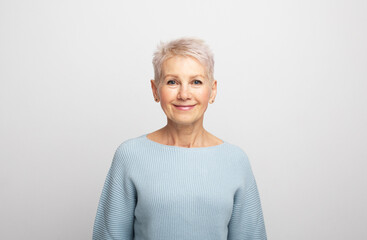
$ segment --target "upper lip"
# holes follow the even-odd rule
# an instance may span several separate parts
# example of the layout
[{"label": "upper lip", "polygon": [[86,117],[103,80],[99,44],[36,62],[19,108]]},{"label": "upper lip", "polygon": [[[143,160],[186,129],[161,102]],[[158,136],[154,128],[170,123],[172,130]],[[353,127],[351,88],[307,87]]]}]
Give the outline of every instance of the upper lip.
[{"label": "upper lip", "polygon": [[196,104],[188,105],[178,105],[174,104],[175,106],[180,107],[190,107],[195,105]]}]

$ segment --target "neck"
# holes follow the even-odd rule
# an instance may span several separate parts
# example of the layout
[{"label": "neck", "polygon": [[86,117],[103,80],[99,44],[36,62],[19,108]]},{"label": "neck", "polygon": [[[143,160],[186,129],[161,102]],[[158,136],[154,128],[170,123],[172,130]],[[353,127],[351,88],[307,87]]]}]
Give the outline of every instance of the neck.
[{"label": "neck", "polygon": [[167,145],[170,145],[190,148],[195,147],[200,147],[204,145],[206,140],[207,132],[203,126],[203,119],[202,119],[195,123],[188,125],[181,125],[173,122],[167,119],[167,125],[162,128],[162,133]]}]

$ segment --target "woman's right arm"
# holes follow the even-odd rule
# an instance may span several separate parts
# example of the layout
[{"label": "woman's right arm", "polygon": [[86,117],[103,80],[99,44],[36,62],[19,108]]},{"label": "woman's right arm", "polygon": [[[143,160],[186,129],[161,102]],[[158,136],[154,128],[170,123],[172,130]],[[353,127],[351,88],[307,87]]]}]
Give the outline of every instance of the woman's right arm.
[{"label": "woman's right arm", "polygon": [[134,236],[133,226],[134,220],[134,212],[136,203],[135,198],[135,190],[127,175],[126,167],[124,163],[126,154],[124,154],[123,148],[121,145],[116,151],[112,164],[107,176],[99,203],[93,231],[93,240],[110,240],[114,239],[132,240]]}]

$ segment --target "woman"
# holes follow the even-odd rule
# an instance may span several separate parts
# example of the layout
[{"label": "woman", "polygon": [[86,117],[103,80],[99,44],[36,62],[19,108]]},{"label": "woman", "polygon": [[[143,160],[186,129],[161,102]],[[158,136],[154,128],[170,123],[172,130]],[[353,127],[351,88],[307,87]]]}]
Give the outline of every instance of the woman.
[{"label": "woman", "polygon": [[201,39],[182,38],[160,45],[154,55],[153,61],[155,76],[151,83],[154,99],[159,102],[167,118],[167,125],[157,131],[127,140],[120,145],[116,152],[102,192],[94,227],[93,239],[178,240],[203,240],[266,239],[266,235],[260,202],[255,180],[246,154],[238,147],[220,139],[205,130],[203,126],[204,114],[209,103],[213,103],[217,92],[217,82],[213,77],[214,60],[211,52]]}]

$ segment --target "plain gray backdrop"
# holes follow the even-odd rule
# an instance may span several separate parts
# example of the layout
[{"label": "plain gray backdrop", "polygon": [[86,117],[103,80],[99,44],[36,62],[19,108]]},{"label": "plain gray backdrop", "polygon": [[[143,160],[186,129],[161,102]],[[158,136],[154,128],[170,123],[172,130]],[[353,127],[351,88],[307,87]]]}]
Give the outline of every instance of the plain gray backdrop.
[{"label": "plain gray backdrop", "polygon": [[152,54],[159,42],[183,36],[193,36],[205,39],[215,53],[215,77],[218,82],[218,93],[215,103],[207,109],[204,127],[218,137],[243,148],[250,158],[260,191],[268,238],[274,240],[324,240],[367,239],[366,175],[367,117],[367,4],[364,0],[258,1],[171,1],[167,0],[143,1],[83,1],[1,0],[0,5],[0,190],[0,239],[64,239],[91,239],[93,224],[102,187],[115,150],[120,143],[127,139],[151,132],[165,125],[166,119],[160,105],[154,102],[149,81],[153,77]]}]

